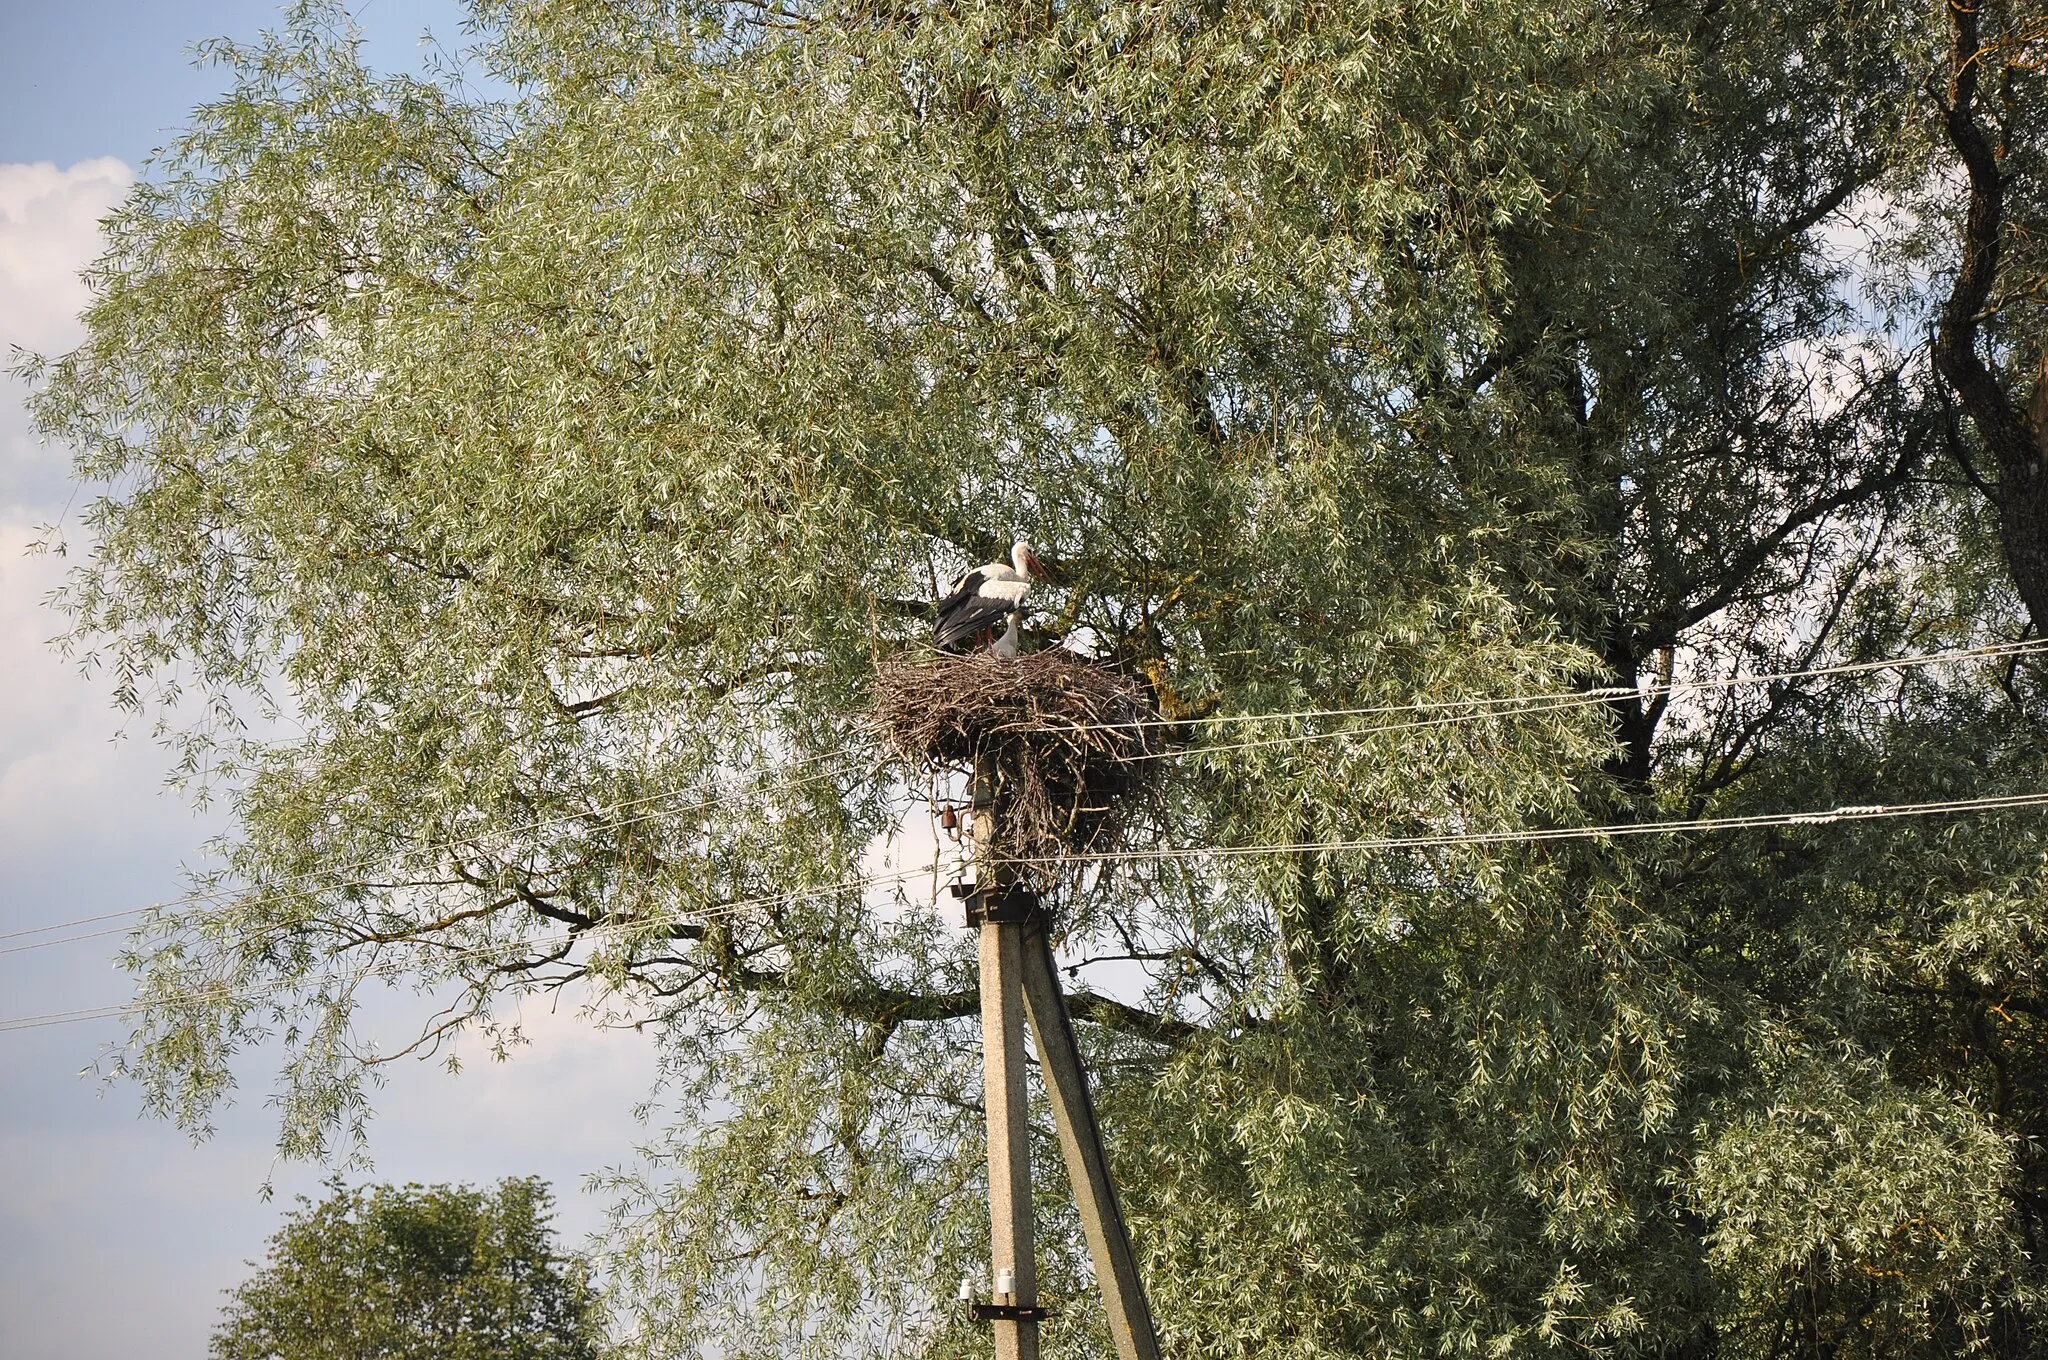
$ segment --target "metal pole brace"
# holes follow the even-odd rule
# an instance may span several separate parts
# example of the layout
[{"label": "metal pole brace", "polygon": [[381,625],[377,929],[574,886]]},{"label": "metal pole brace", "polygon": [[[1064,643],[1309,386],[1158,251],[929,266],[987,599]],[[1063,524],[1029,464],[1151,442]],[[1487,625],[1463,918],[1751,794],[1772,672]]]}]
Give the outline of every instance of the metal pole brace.
[{"label": "metal pole brace", "polygon": [[1045,921],[1045,912],[1034,892],[1013,886],[1005,889],[991,890],[978,887],[965,896],[965,910],[967,925],[973,927],[986,923],[1007,924],[1027,924]]},{"label": "metal pole brace", "polygon": [[1044,1322],[1052,1316],[1051,1310],[1039,1305],[1005,1304],[974,1302],[967,1305],[970,1319],[977,1322],[992,1322],[998,1320]]}]

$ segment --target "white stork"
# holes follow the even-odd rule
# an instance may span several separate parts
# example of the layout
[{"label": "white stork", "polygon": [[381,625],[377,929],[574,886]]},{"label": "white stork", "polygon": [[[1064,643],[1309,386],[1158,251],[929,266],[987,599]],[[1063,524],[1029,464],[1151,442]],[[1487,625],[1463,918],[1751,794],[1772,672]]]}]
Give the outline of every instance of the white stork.
[{"label": "white stork", "polygon": [[[981,642],[997,655],[1016,656],[1019,646],[1022,605],[1031,588],[1032,577],[1044,575],[1044,568],[1033,553],[1029,542],[1019,539],[1013,546],[1011,563],[991,562],[969,571],[937,605],[933,640],[942,651],[965,653]],[[1002,616],[1009,615],[1008,624],[1001,636],[991,640],[988,635]]]}]

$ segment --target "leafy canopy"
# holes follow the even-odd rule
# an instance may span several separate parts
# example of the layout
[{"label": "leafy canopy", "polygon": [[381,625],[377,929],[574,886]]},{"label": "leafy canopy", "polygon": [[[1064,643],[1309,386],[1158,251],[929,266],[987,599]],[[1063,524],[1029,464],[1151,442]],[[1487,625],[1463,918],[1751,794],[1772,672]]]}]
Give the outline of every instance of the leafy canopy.
[{"label": "leafy canopy", "polygon": [[549,1224],[550,1194],[538,1179],[507,1179],[491,1192],[451,1186],[335,1187],[318,1205],[304,1199],[272,1238],[264,1266],[232,1293],[211,1341],[214,1360],[324,1360],[328,1357],[380,1356],[421,1360],[595,1360],[601,1336],[595,1302],[581,1262],[555,1253]]}]

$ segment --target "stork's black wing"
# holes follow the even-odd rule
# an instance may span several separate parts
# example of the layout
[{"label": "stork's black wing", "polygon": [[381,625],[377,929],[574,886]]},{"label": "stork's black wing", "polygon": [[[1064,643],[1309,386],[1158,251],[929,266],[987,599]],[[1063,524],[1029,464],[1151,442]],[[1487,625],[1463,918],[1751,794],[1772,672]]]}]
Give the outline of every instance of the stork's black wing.
[{"label": "stork's black wing", "polygon": [[941,622],[976,596],[986,576],[983,570],[977,568],[964,575],[950,593],[936,603],[935,607],[938,618]]},{"label": "stork's black wing", "polygon": [[942,651],[965,651],[979,633],[996,624],[1015,604],[981,592],[988,577],[978,569],[968,573],[950,594],[937,603],[933,640]]},{"label": "stork's black wing", "polygon": [[1020,610],[1032,586],[1027,576],[1003,564],[992,562],[970,571],[936,607],[934,641],[943,651],[966,651],[978,634],[997,625],[1008,613]]}]

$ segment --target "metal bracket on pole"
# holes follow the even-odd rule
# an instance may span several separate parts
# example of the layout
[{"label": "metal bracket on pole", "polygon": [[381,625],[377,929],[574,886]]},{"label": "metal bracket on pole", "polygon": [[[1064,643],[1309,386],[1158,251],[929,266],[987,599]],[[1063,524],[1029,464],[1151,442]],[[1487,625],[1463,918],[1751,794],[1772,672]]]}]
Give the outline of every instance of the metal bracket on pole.
[{"label": "metal bracket on pole", "polygon": [[979,1322],[1006,1321],[1026,1321],[1039,1322],[1047,1320],[1052,1316],[1051,1310],[1041,1306],[974,1302],[967,1306],[970,1319]]},{"label": "metal bracket on pole", "polygon": [[1043,921],[1044,911],[1036,895],[1028,890],[1012,886],[1006,888],[978,887],[965,895],[967,924],[971,927],[983,924],[1038,924]]}]

